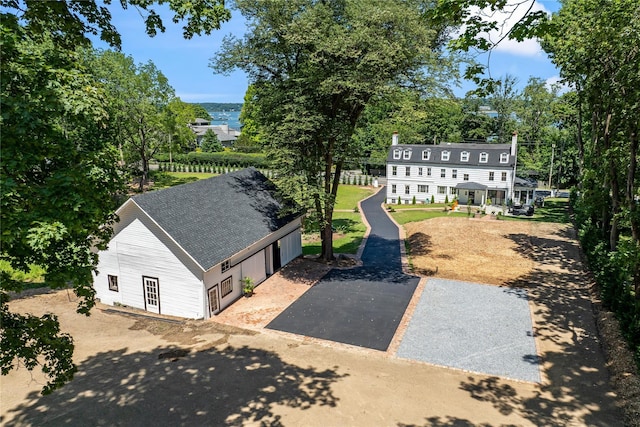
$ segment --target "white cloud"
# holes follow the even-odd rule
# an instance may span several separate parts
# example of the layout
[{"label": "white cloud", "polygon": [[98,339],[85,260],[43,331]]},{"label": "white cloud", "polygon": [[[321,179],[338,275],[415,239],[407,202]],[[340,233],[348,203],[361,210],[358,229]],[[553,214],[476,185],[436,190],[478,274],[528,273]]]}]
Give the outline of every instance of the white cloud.
[{"label": "white cloud", "polygon": [[542,3],[535,0],[531,0],[524,2],[521,0],[509,0],[503,11],[498,11],[492,12],[489,8],[481,10],[476,7],[469,9],[474,16],[480,16],[487,21],[496,21],[498,29],[487,33],[481,33],[482,36],[487,38],[494,43],[500,41],[495,50],[501,52],[528,57],[542,56],[544,54],[540,45],[537,40],[527,40],[520,42],[506,38],[502,39],[507,33],[527,12],[531,5],[531,12],[543,11],[549,13]]},{"label": "white cloud", "polygon": [[559,94],[562,94],[567,92],[571,90],[571,87],[565,83],[563,83],[561,78],[558,75],[547,78],[545,81],[546,88],[549,90],[553,89],[555,86],[557,89]]}]

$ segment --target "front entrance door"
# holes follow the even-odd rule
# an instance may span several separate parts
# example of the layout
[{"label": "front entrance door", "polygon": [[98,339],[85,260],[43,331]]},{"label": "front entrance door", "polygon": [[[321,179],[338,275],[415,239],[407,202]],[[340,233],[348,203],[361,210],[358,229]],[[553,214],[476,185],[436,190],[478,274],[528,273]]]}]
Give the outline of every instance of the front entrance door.
[{"label": "front entrance door", "polygon": [[160,314],[159,290],[159,286],[158,279],[149,277],[143,276],[143,285],[145,304],[145,310],[155,313]]},{"label": "front entrance door", "polygon": [[475,191],[470,190],[468,194],[468,202],[469,204],[474,205],[475,203]]},{"label": "front entrance door", "polygon": [[216,314],[220,311],[219,302],[219,298],[218,285],[214,285],[208,292],[209,304],[210,312],[210,316],[212,316]]}]

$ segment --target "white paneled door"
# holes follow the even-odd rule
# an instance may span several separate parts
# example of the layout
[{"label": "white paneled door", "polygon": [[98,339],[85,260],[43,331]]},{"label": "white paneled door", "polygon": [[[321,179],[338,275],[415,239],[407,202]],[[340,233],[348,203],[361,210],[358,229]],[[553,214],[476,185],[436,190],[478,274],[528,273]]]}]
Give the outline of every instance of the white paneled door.
[{"label": "white paneled door", "polygon": [[219,302],[219,300],[218,285],[214,285],[208,292],[209,302],[210,313],[210,317],[216,314],[220,311]]},{"label": "white paneled door", "polygon": [[157,278],[143,277],[143,281],[145,304],[145,309],[150,312],[160,314],[159,286],[158,280]]}]

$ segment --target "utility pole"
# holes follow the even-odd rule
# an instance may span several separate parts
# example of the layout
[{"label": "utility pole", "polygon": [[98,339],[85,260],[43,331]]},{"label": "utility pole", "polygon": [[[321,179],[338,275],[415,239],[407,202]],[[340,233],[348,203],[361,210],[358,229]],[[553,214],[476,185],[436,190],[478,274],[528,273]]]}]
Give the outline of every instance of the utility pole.
[{"label": "utility pole", "polygon": [[552,144],[552,151],[550,168],[549,175],[549,188],[552,189],[551,185],[552,183],[552,175],[554,158],[555,144],[556,143]]}]

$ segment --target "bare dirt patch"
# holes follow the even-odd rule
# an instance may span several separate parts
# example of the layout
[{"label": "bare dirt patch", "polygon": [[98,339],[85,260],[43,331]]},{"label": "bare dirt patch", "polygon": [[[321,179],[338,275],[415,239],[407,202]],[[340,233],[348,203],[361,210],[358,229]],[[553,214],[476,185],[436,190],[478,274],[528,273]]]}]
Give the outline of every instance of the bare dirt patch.
[{"label": "bare dirt patch", "polygon": [[437,270],[437,277],[527,288],[544,375],[543,384],[518,382],[400,359],[388,353],[328,344],[260,329],[261,324],[278,313],[328,271],[328,266],[308,260],[297,260],[256,288],[256,294],[228,308],[215,320],[193,321],[147,317],[112,311],[113,307],[99,305],[88,318],[77,314],[74,295],[63,291],[17,299],[10,303],[12,310],[37,314],[48,312],[58,315],[64,332],[72,334],[76,344],[74,359],[80,368],[74,380],[51,396],[39,396],[42,379],[22,368],[0,379],[0,425],[145,425],[202,425],[359,426],[382,425],[409,426],[526,426],[559,425],[618,426],[624,424],[606,370],[589,295],[590,280],[579,262],[579,249],[568,228],[558,225],[444,218],[406,226],[410,238],[424,246],[410,255],[417,268]]},{"label": "bare dirt patch", "polygon": [[[544,382],[541,386],[538,401],[533,403],[539,412],[541,424],[571,424],[571,414],[581,410],[571,399],[590,399],[603,402],[612,397],[607,406],[620,406],[625,414],[618,419],[620,425],[640,426],[640,396],[637,373],[631,354],[619,332],[615,318],[599,305],[593,279],[582,263],[580,249],[573,229],[570,225],[530,222],[473,220],[462,218],[437,218],[416,223],[410,223],[405,226],[412,264],[416,273],[430,276],[527,289],[529,296],[539,354],[543,361]],[[487,389],[479,384],[465,384],[484,398],[504,402],[503,396],[496,396],[493,385]],[[602,419],[592,418],[585,412],[582,418],[586,425],[609,425]],[[556,405],[551,414],[541,409],[545,404]],[[552,403],[554,396],[563,396],[563,402]]]},{"label": "bare dirt patch", "polygon": [[408,223],[405,228],[410,248],[410,257],[415,272],[422,275],[496,285],[505,284],[513,279],[530,273],[535,267],[534,261],[531,257],[532,245],[529,237],[541,234],[565,233],[568,227],[558,224],[526,222],[475,220],[464,218],[447,218],[443,217],[420,222]]}]

